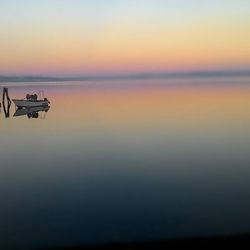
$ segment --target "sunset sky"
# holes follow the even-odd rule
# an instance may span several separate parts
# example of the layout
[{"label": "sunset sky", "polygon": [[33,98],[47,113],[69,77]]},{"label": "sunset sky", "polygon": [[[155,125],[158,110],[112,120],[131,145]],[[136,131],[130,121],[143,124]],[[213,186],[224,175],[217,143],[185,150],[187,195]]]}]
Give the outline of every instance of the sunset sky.
[{"label": "sunset sky", "polygon": [[112,74],[127,74],[140,72],[164,72],[198,70],[220,70],[231,69],[238,70],[250,68],[250,1],[246,0],[0,0],[0,75],[18,75],[73,76]]}]

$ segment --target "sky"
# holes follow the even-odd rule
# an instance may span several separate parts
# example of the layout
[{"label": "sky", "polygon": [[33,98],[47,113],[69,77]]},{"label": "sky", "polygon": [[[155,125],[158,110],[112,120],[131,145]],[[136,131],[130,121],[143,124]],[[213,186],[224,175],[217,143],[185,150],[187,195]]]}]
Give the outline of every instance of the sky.
[{"label": "sky", "polygon": [[224,70],[231,69],[235,70],[250,69],[250,0],[244,0],[0,0],[0,75],[31,75],[54,76],[114,75],[118,74],[170,72],[208,70]]}]

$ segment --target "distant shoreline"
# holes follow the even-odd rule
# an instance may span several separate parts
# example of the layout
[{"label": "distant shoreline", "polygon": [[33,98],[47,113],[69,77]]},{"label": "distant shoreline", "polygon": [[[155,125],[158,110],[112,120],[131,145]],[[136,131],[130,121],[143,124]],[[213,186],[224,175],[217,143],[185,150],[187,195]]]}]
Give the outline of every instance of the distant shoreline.
[{"label": "distant shoreline", "polygon": [[100,81],[104,80],[138,80],[155,79],[188,78],[210,78],[233,77],[250,77],[250,68],[249,70],[235,71],[194,71],[184,72],[162,73],[140,73],[136,74],[118,75],[94,76],[69,77],[61,77],[39,76],[6,76],[0,75],[0,83],[13,82],[11,83],[18,82],[51,82],[82,81],[91,81],[96,80]]}]

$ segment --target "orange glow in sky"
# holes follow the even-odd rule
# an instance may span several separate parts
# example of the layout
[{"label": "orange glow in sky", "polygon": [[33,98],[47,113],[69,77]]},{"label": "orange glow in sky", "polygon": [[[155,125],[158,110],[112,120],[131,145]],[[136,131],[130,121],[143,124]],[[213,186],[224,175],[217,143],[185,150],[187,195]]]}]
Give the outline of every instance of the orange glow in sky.
[{"label": "orange glow in sky", "polygon": [[250,64],[250,3],[243,0],[224,0],[220,1],[210,0],[203,0],[199,2],[192,0],[187,2],[182,0],[174,1],[150,0],[138,1],[104,0],[100,5],[100,1],[76,1],[62,0],[48,1],[15,0],[11,1],[0,1],[0,32],[1,36],[0,49],[0,74],[29,74],[52,75],[78,75],[91,74],[176,71],[232,68],[236,69],[249,68]]}]

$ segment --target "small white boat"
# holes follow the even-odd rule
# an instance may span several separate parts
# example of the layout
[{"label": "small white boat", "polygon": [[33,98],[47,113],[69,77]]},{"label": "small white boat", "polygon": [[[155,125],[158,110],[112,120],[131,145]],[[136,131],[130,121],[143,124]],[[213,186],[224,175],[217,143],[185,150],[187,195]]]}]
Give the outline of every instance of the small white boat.
[{"label": "small white boat", "polygon": [[48,99],[46,98],[45,98],[38,100],[38,95],[34,94],[35,95],[31,95],[27,94],[26,97],[26,99],[12,99],[12,100],[18,108],[25,108],[40,107],[44,107],[49,106],[50,103]]},{"label": "small white boat", "polygon": [[20,100],[14,99],[12,100],[18,108],[26,107],[26,108],[30,107],[34,107],[49,106],[49,103],[51,103],[47,100]]},{"label": "small white boat", "polygon": [[41,106],[37,107],[23,108],[21,108],[17,109],[14,115],[13,116],[15,117],[27,115],[29,116],[29,114],[32,114],[40,112],[48,112],[50,108],[49,106]]}]

